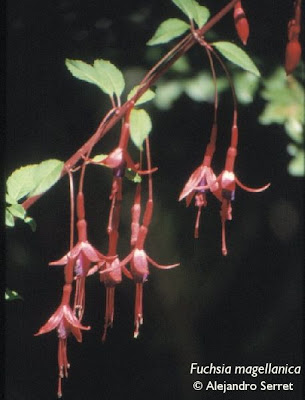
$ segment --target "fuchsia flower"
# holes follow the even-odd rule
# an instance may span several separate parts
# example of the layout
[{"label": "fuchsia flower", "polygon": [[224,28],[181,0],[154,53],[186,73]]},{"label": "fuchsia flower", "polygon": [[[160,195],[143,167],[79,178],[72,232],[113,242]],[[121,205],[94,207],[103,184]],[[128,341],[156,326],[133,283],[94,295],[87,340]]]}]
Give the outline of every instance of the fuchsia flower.
[{"label": "fuchsia flower", "polygon": [[[137,338],[139,334],[139,329],[143,322],[143,308],[142,304],[143,294],[143,283],[147,281],[149,273],[148,263],[150,263],[157,268],[162,269],[170,269],[175,267],[179,265],[179,263],[168,265],[161,265],[148,256],[146,252],[143,248],[147,233],[147,229],[143,224],[139,230],[139,234],[136,246],[124,260],[120,264],[125,275],[130,278],[133,279],[136,285],[135,308],[134,320],[135,328],[134,333],[134,337]],[[130,271],[125,267],[130,262]]]},{"label": "fuchsia flower", "polygon": [[207,207],[206,192],[210,191],[213,193],[218,191],[219,187],[216,177],[212,169],[202,163],[192,174],[183,189],[179,197],[179,202],[185,198],[187,207],[189,206],[194,196],[195,196],[195,204],[198,208],[197,216],[195,226],[194,238],[199,238],[199,224],[201,213],[202,207]]},{"label": "fuchsia flower", "polygon": [[202,164],[192,173],[189,179],[185,185],[179,197],[179,202],[185,198],[187,207],[189,206],[194,196],[195,196],[195,204],[198,208],[197,216],[195,224],[194,238],[199,238],[199,225],[202,207],[207,207],[206,193],[208,192],[217,193],[219,189],[219,185],[217,181],[216,177],[211,167],[212,158],[215,151],[215,146],[217,134],[217,123],[214,121],[211,132],[210,140],[207,146]]},{"label": "fuchsia flower", "polygon": [[88,268],[87,264],[96,263],[101,261],[105,261],[114,258],[112,257],[108,257],[101,253],[88,242],[87,237],[87,224],[84,219],[77,222],[78,238],[78,242],[68,253],[58,260],[48,263],[52,266],[61,265],[66,265],[68,261],[68,257],[73,259],[74,261],[79,260],[77,268],[82,276],[86,271],[86,275],[88,272]]},{"label": "fuchsia flower", "polygon": [[223,255],[227,255],[227,251],[225,229],[225,222],[228,220],[232,220],[232,208],[231,203],[235,198],[235,194],[236,184],[244,190],[248,192],[256,193],[261,192],[267,189],[271,185],[269,183],[259,188],[251,188],[242,184],[239,180],[235,175],[233,171],[224,170],[217,179],[219,182],[219,191],[217,194],[218,200],[220,194],[221,208],[220,212],[222,227],[222,251]]},{"label": "fuchsia flower", "polygon": [[70,259],[76,276],[76,289],[74,307],[74,311],[77,312],[77,316],[81,319],[84,311],[85,297],[85,281],[92,263],[104,263],[107,261],[111,261],[116,257],[114,256],[108,257],[98,251],[95,247],[91,245],[87,239],[87,224],[85,219],[84,200],[83,192],[79,192],[77,198],[77,208],[78,220],[77,224],[78,240],[77,244],[65,255],[61,259],[48,263],[52,266],[61,265],[66,265]]},{"label": "fuchsia flower", "polygon": [[78,342],[82,342],[82,334],[81,330],[89,330],[90,327],[83,326],[74,314],[69,304],[72,288],[72,284],[64,284],[62,299],[60,305],[54,313],[49,319],[46,324],[43,325],[35,335],[36,336],[47,333],[55,329],[57,330],[59,340],[58,345],[58,365],[59,369],[58,392],[58,398],[62,397],[61,381],[63,377],[68,377],[68,370],[70,367],[67,357],[67,338],[71,332]]},{"label": "fuchsia flower", "polygon": [[95,272],[94,269],[99,271],[100,281],[104,283],[106,290],[106,302],[104,322],[104,331],[102,337],[102,341],[105,342],[107,334],[107,329],[113,326],[114,314],[114,309],[115,289],[116,285],[120,284],[122,280],[122,271],[119,259],[117,256],[112,262],[103,263],[92,268],[92,272]]},{"label": "fuchsia flower", "polygon": [[153,173],[153,172],[157,171],[157,167],[153,168],[150,170],[139,170],[139,164],[135,164],[127,150],[119,146],[113,150],[107,157],[99,161],[90,160],[90,163],[100,165],[104,165],[115,170],[120,171],[120,176],[124,176],[124,173],[122,171],[124,171],[126,167],[129,168],[135,172],[142,175],[147,174]]},{"label": "fuchsia flower", "polygon": [[132,107],[131,107],[126,114],[124,122],[122,126],[120,138],[118,146],[105,158],[100,161],[89,160],[89,162],[95,164],[104,165],[110,168],[114,169],[116,176],[120,177],[124,177],[124,171],[126,166],[139,174],[149,174],[156,171],[159,168],[152,168],[148,170],[144,171],[139,169],[139,164],[135,164],[130,155],[128,151],[128,144],[130,136],[130,125],[129,120]]},{"label": "fuchsia flower", "polygon": [[[217,178],[210,167],[210,159],[207,159],[208,148],[202,165],[194,171],[184,187],[179,197],[179,201],[186,197],[187,206],[189,205],[193,197],[195,196],[195,204],[198,208],[198,210],[195,227],[195,238],[198,238],[199,221],[202,207],[206,207],[207,203],[206,198],[206,192],[211,192],[221,203],[221,211],[220,211],[222,227],[222,254],[227,256],[227,251],[225,229],[225,222],[228,220],[232,220],[232,207],[231,203],[235,198],[235,193],[236,185],[249,192],[260,192],[265,190],[271,185],[269,183],[259,188],[251,188],[246,186],[240,182],[233,172],[235,160],[237,153],[236,147],[232,146],[228,148],[226,160],[225,169]],[[237,127],[233,126],[233,142],[235,145],[237,134]]]}]

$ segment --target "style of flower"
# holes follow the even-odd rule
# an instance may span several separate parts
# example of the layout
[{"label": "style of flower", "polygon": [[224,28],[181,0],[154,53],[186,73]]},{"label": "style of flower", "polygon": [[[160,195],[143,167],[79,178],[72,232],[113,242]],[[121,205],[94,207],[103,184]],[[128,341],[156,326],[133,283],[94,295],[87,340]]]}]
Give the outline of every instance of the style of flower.
[{"label": "style of flower", "polygon": [[[139,334],[139,329],[143,322],[143,307],[142,303],[143,295],[143,285],[147,280],[149,273],[148,263],[160,269],[170,269],[175,267],[179,265],[179,263],[168,265],[160,265],[150,257],[149,257],[145,251],[141,246],[137,245],[130,253],[120,264],[122,268],[124,274],[128,277],[133,279],[136,285],[135,303],[134,316],[134,338],[137,338]],[[140,239],[144,234],[146,237],[147,230],[144,226],[141,226],[139,234]],[[130,262],[130,271],[125,267]]]},{"label": "style of flower", "polygon": [[101,264],[101,267],[98,266],[99,273],[100,277],[100,281],[104,283],[106,290],[106,301],[104,323],[104,329],[102,337],[102,341],[105,342],[108,328],[113,326],[114,314],[114,308],[115,291],[116,285],[120,284],[122,280],[122,270],[120,264],[119,258],[117,256],[112,262],[108,262]]},{"label": "style of flower", "polygon": [[83,326],[74,314],[69,304],[72,288],[72,284],[65,284],[63,290],[63,294],[60,306],[57,309],[47,322],[47,323],[43,325],[35,335],[36,336],[47,333],[55,329],[57,330],[59,342],[58,343],[58,366],[59,370],[58,389],[58,397],[62,398],[62,388],[61,381],[63,377],[68,377],[68,370],[70,367],[67,357],[67,338],[71,332],[78,342],[82,342],[82,334],[81,330],[89,330],[90,327]]},{"label": "style of flower", "polygon": [[100,277],[100,281],[104,283],[106,290],[106,301],[105,310],[104,325],[104,329],[102,337],[102,341],[105,342],[108,328],[113,326],[114,314],[114,308],[115,291],[116,285],[120,284],[122,280],[122,270],[124,270],[124,274],[130,279],[132,279],[132,276],[125,266],[121,266],[118,256],[111,262],[103,262],[99,264],[94,265],[89,271],[87,276],[93,275],[94,273],[99,272]]}]

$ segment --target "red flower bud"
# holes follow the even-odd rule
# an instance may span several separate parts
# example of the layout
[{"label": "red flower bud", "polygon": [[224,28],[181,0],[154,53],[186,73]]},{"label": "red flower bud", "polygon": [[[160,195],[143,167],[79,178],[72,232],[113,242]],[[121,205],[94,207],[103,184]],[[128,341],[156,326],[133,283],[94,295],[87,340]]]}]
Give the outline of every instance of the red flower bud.
[{"label": "red flower bud", "polygon": [[285,70],[287,75],[291,74],[300,62],[301,54],[302,50],[299,41],[291,41],[289,42],[288,42],[286,47],[285,62]]},{"label": "red flower bud", "polygon": [[237,2],[234,9],[234,21],[236,30],[240,39],[243,43],[245,46],[246,44],[248,39],[249,33],[249,25],[245,14],[240,2]]}]

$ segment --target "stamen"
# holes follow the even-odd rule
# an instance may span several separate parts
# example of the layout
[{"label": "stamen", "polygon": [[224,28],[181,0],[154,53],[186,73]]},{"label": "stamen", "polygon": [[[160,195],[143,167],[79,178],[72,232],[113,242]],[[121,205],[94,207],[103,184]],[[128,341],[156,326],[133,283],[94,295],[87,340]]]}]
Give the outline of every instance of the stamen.
[{"label": "stamen", "polygon": [[225,221],[223,218],[222,223],[222,253],[225,257],[227,254],[226,237],[225,226]]},{"label": "stamen", "polygon": [[198,239],[199,237],[199,229],[200,219],[202,207],[201,205],[199,208],[198,206],[198,210],[196,220],[194,234],[194,238]]},{"label": "stamen", "polygon": [[106,307],[104,323],[104,330],[102,338],[102,342],[105,342],[107,334],[107,329],[113,325],[114,313],[114,304],[115,292],[115,288],[114,286],[112,287],[106,287]]},{"label": "stamen", "polygon": [[134,321],[135,327],[134,334],[134,338],[137,338],[139,334],[139,328],[143,323],[143,311],[142,307],[143,295],[143,284],[141,283],[136,283],[136,287],[135,304],[135,310]]}]

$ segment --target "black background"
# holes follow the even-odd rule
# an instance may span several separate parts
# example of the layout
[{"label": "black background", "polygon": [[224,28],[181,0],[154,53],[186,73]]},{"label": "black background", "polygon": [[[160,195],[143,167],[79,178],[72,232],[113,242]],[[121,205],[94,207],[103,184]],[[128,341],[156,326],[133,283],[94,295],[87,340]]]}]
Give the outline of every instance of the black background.
[{"label": "black background", "polygon": [[[227,224],[229,255],[224,258],[220,251],[219,205],[212,198],[202,220],[199,240],[193,240],[194,207],[187,208],[176,200],[189,175],[200,163],[212,120],[212,105],[196,103],[183,95],[168,113],[148,106],[153,121],[152,146],[153,163],[160,168],[155,177],[155,211],[147,243],[147,253],[161,263],[181,262],[180,267],[170,271],[158,271],[151,267],[151,274],[144,288],[144,325],[137,340],[133,340],[133,282],[125,281],[117,288],[115,324],[109,332],[106,344],[101,343],[104,309],[104,289],[95,277],[88,279],[86,312],[83,323],[92,326],[91,331],[84,334],[81,346],[72,337],[67,346],[71,364],[70,377],[63,383],[64,399],[204,399],[303,399],[301,376],[270,376],[265,379],[271,382],[295,382],[294,392],[235,392],[224,395],[216,392],[193,392],[192,383],[198,378],[205,382],[211,377],[189,376],[190,363],[226,365],[264,365],[267,361],[277,365],[302,364],[303,217],[302,200],[303,181],[287,174],[287,165],[290,158],[286,151],[289,140],[281,126],[261,126],[256,119],[265,105],[259,97],[252,105],[240,107],[239,123],[241,132],[236,172],[241,180],[251,186],[259,186],[269,181],[273,184],[265,193],[251,194],[238,190],[233,207],[233,221]],[[110,105],[107,98],[94,87],[71,77],[64,64],[65,57],[91,62],[96,58],[109,59],[120,68],[136,67],[133,78],[136,84],[151,65],[145,58],[145,44],[161,21],[169,17],[183,17],[170,1],[59,1],[14,0],[7,3],[7,120],[6,175],[21,166],[51,158],[65,160],[78,149],[93,132]],[[50,316],[59,303],[63,279],[62,268],[48,268],[48,262],[62,256],[68,248],[69,211],[67,179],[63,179],[29,210],[39,225],[34,235],[28,227],[18,222],[15,229],[8,229],[6,240],[7,262],[7,286],[21,293],[25,300],[6,303],[6,400],[46,400],[56,398],[57,366],[57,340],[54,332],[38,337],[32,336]],[[263,76],[267,76],[283,61],[287,22],[292,9],[292,1],[282,2],[268,0],[261,4],[244,1],[251,28],[247,51],[256,58]],[[88,172],[85,190],[90,241],[104,252],[107,247],[106,228],[111,177],[106,171],[93,168]],[[232,101],[228,93],[221,98],[219,117],[220,136],[215,171],[221,172],[232,116]],[[129,215],[134,186],[127,181],[124,188],[126,204],[122,214],[120,251],[123,257],[128,253]],[[238,42],[232,22],[232,15],[228,15],[214,29],[220,38]],[[214,377],[221,382],[259,382],[262,378],[223,376]],[[194,73],[208,65],[194,49],[191,56]],[[97,152],[108,151],[115,141],[110,133],[98,147]],[[214,13],[227,3],[207,1],[206,5]]]}]

